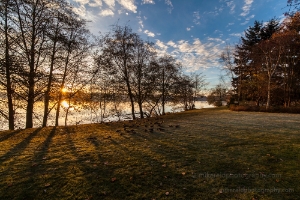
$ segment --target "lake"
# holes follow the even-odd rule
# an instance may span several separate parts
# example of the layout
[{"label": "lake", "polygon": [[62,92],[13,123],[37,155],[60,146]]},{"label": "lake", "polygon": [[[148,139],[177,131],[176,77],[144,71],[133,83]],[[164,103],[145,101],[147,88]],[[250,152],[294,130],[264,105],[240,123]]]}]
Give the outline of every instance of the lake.
[{"label": "lake", "polygon": [[[78,109],[72,109],[74,108],[69,109],[68,120],[68,125],[82,124],[99,123],[102,121],[105,122],[123,120],[128,120],[132,119],[131,114],[131,109],[128,103],[122,103],[117,105],[122,111],[119,116],[112,113],[112,105],[108,104],[106,110],[106,114],[103,119],[101,116],[101,109],[98,109],[96,106],[92,108]],[[39,102],[35,104],[34,115],[33,124],[34,122],[34,127],[40,127],[42,123],[43,115],[43,103]],[[21,128],[21,129],[25,127],[25,110],[17,110],[15,117],[15,128],[17,129]],[[184,111],[183,107],[179,105],[175,105],[167,104],[165,112],[171,113]],[[67,102],[63,102],[59,120],[59,125],[62,126],[64,125],[65,115],[65,109],[69,106]],[[207,108],[211,108],[215,106],[209,105],[207,101],[195,101],[195,108],[198,109]],[[55,109],[51,112],[50,112],[47,125],[50,126],[54,126],[55,122]],[[8,130],[8,121],[4,118],[0,116],[0,130]],[[134,111],[138,112],[138,107],[136,106]],[[139,113],[136,113],[136,117],[139,117]]]}]

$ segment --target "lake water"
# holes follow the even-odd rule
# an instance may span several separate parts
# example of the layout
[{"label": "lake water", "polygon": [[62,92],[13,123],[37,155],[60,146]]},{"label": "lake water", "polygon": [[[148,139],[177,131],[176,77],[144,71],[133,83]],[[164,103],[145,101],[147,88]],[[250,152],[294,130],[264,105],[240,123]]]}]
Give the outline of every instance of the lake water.
[{"label": "lake water", "polygon": [[[93,109],[80,109],[80,112],[73,109],[70,109],[68,116],[68,125],[83,124],[98,123],[102,121],[104,122],[113,121],[123,120],[127,120],[131,119],[131,111],[130,107],[128,103],[122,103],[118,105],[121,109],[122,107],[122,112],[120,118],[117,116],[110,113],[112,112],[108,112],[104,118],[101,118],[101,110],[94,107]],[[42,123],[43,115],[43,104],[38,102],[35,106],[34,118],[33,122],[35,127],[40,127]],[[15,122],[15,127],[16,129],[25,127],[25,110],[21,110],[17,112]],[[184,111],[183,107],[179,105],[175,105],[175,106],[167,104],[166,107],[166,111],[171,113]],[[209,105],[206,101],[195,101],[195,108],[198,109],[207,108],[211,108],[215,106]],[[59,125],[63,126],[65,118],[65,112],[63,108],[69,105],[64,102],[61,109],[59,121]],[[8,130],[8,121],[4,118],[0,116],[0,130]],[[48,122],[47,126],[53,126],[55,123],[55,110],[53,110],[49,116]],[[112,108],[108,105],[106,110],[108,111]],[[138,112],[138,107],[134,109]],[[137,113],[136,116],[139,117],[139,114]]]}]

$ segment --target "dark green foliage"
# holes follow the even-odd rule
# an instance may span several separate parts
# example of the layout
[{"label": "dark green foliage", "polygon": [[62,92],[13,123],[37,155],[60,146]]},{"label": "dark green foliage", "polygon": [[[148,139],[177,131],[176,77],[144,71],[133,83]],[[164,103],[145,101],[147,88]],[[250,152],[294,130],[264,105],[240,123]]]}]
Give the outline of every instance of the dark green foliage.
[{"label": "dark green foliage", "polygon": [[247,101],[256,102],[256,106],[266,105],[266,109],[268,109],[272,106],[282,106],[289,107],[296,103],[299,99],[300,95],[298,87],[300,83],[298,78],[299,66],[299,51],[294,50],[299,48],[299,35],[294,31],[298,28],[299,14],[298,12],[286,21],[280,24],[278,20],[274,18],[264,24],[261,22],[255,21],[253,26],[249,27],[245,32],[245,36],[241,38],[241,43],[237,45],[234,54],[235,57],[234,62],[235,66],[230,69],[235,74],[232,78],[232,85],[234,88],[238,101]]}]

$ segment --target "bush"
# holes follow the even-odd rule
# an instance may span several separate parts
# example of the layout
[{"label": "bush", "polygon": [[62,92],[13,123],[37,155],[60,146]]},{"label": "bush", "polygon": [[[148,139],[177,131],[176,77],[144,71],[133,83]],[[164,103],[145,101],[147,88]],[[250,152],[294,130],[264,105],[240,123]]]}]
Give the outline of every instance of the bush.
[{"label": "bush", "polygon": [[214,104],[214,106],[218,107],[222,106],[222,101],[215,101]]}]

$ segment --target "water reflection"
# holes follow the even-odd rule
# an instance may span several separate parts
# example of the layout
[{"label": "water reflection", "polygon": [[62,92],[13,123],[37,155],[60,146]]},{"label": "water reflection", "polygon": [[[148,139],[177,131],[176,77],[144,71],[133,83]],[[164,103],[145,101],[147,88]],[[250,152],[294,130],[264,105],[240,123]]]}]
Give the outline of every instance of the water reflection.
[{"label": "water reflection", "polygon": [[[60,114],[59,121],[59,125],[64,125],[66,110],[68,110],[68,125],[83,124],[95,123],[113,121],[123,120],[127,120],[131,119],[131,109],[129,103],[120,103],[117,108],[113,103],[107,103],[105,108],[100,109],[100,105],[96,104],[92,106],[80,107],[70,106],[67,101],[62,101],[61,106],[62,108]],[[40,127],[42,123],[43,113],[43,102],[37,102],[35,105],[34,113],[35,118],[33,119],[34,127]],[[16,115],[15,118],[16,129],[25,127],[25,110],[19,110]],[[174,113],[175,112],[180,112],[184,110],[182,105],[176,105],[166,104],[166,112]],[[198,109],[214,107],[214,106],[208,104],[207,101],[195,101],[195,108]],[[56,110],[54,109],[50,112],[47,125],[50,126],[54,126],[55,122],[55,114]],[[8,123],[6,119],[0,117],[0,130],[8,130]],[[139,117],[138,108],[136,105],[136,117]],[[162,110],[159,106],[156,110],[157,114]]]}]

